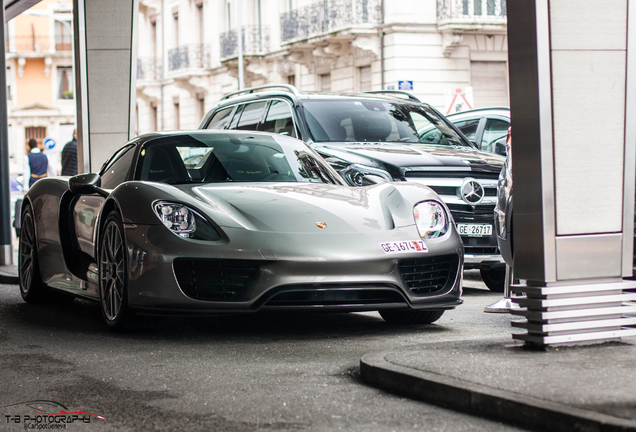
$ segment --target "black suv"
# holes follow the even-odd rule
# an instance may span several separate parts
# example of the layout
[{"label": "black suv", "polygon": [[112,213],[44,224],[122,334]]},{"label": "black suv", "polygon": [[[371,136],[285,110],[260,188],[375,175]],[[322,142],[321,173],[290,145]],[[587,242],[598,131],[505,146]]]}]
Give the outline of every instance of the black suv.
[{"label": "black suv", "polygon": [[257,130],[288,135],[302,140],[309,144],[320,154],[353,186],[361,186],[386,181],[406,181],[417,182],[431,187],[449,207],[465,246],[465,269],[480,269],[484,282],[492,291],[502,291],[505,273],[504,263],[499,253],[493,225],[493,211],[497,196],[497,181],[505,159],[501,156],[480,151],[470,142],[439,112],[406,92],[384,91],[342,95],[321,92],[299,92],[295,87],[287,85],[271,85],[251,88],[228,94],[204,116],[200,128],[219,129]]}]

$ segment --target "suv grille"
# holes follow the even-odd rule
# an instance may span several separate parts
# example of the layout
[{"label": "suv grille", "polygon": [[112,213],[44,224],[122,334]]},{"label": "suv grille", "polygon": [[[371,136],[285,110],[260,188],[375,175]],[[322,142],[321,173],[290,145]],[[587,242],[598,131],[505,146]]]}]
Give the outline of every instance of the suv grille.
[{"label": "suv grille", "polygon": [[[432,185],[434,186],[429,186],[439,195],[458,195],[459,191],[459,187],[445,186],[436,186]],[[486,188],[484,191],[486,197],[497,197],[497,188]]]},{"label": "suv grille", "polygon": [[425,178],[448,179],[453,179],[458,178],[462,179],[468,177],[476,179],[498,180],[500,174],[496,172],[491,173],[485,172],[459,171],[408,171],[404,174],[406,178]]},{"label": "suv grille", "polygon": [[414,294],[431,294],[441,292],[446,288],[450,278],[454,276],[457,270],[458,262],[458,258],[455,254],[445,256],[401,260],[398,263],[398,269],[410,292]]},{"label": "suv grille", "polygon": [[[493,225],[492,235],[487,237],[474,237],[462,236],[466,254],[478,255],[482,254],[493,255],[498,254],[497,242],[494,230],[494,209],[497,198],[497,186],[499,174],[494,172],[448,171],[423,171],[406,171],[405,176],[408,181],[417,182],[428,186],[436,192],[449,208],[457,224],[472,223]],[[460,194],[460,190],[465,178],[471,178],[477,180],[483,188],[484,196],[480,203],[476,205],[465,203]]]},{"label": "suv grille", "polygon": [[252,280],[259,270],[259,261],[220,259],[188,259],[178,258],[173,261],[174,272],[179,286],[186,296],[199,300],[216,301],[231,300]]}]

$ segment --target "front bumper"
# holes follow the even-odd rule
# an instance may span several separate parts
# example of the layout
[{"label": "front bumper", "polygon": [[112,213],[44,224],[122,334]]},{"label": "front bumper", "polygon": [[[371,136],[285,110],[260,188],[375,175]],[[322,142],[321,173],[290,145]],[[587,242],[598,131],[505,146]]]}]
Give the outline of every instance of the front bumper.
[{"label": "front bumper", "polygon": [[[429,253],[412,253],[383,254],[377,233],[335,234],[294,234],[259,232],[235,229],[224,230],[231,241],[207,242],[178,238],[161,225],[149,225],[126,230],[129,259],[129,306],[143,313],[152,314],[200,315],[255,312],[261,310],[295,310],[362,311],[389,309],[450,309],[462,303],[460,298],[463,261],[461,240],[455,230],[443,238],[426,242]],[[200,300],[186,294],[177,280],[173,264],[177,260],[229,260],[258,262],[258,271],[246,285],[229,299]],[[397,265],[400,260],[425,257],[454,256],[455,264],[443,289],[430,293],[418,293],[409,288]],[[404,241],[417,238],[415,226],[391,230],[381,237],[381,241]]]}]

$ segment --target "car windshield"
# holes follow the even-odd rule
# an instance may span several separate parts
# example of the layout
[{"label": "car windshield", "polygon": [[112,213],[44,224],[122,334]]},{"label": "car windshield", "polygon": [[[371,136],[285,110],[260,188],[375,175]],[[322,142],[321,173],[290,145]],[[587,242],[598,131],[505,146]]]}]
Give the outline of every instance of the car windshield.
[{"label": "car windshield", "polygon": [[232,182],[308,182],[340,184],[344,183],[332,169],[310,149],[301,142],[287,137],[250,134],[206,133],[196,133],[163,137],[147,142],[140,153],[138,180],[154,181],[172,184]]},{"label": "car windshield", "polygon": [[304,112],[307,120],[307,124],[315,142],[394,142],[418,144],[428,144],[454,146],[469,146],[455,131],[452,127],[431,109],[423,105],[419,106],[385,101],[361,99],[339,100],[312,100],[303,102]]}]

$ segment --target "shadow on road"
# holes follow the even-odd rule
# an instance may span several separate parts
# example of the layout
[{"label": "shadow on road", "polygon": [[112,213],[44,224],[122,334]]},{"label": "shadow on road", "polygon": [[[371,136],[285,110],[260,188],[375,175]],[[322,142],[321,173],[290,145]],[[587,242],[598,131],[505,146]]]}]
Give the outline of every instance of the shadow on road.
[{"label": "shadow on road", "polygon": [[400,326],[388,324],[376,313],[262,312],[248,315],[199,318],[143,317],[136,328],[123,334],[111,333],[103,323],[98,303],[77,299],[68,304],[58,304],[36,305],[23,303],[19,298],[14,302],[1,301],[0,308],[5,328],[16,327],[35,332],[51,332],[72,333],[76,335],[102,335],[111,337],[137,339],[150,339],[187,340],[203,342],[219,342],[239,339],[243,342],[248,342],[252,337],[255,342],[290,340],[317,340],[335,338],[353,338],[357,336],[376,336],[381,337],[414,334],[449,332],[453,330],[442,325],[422,325]]}]

